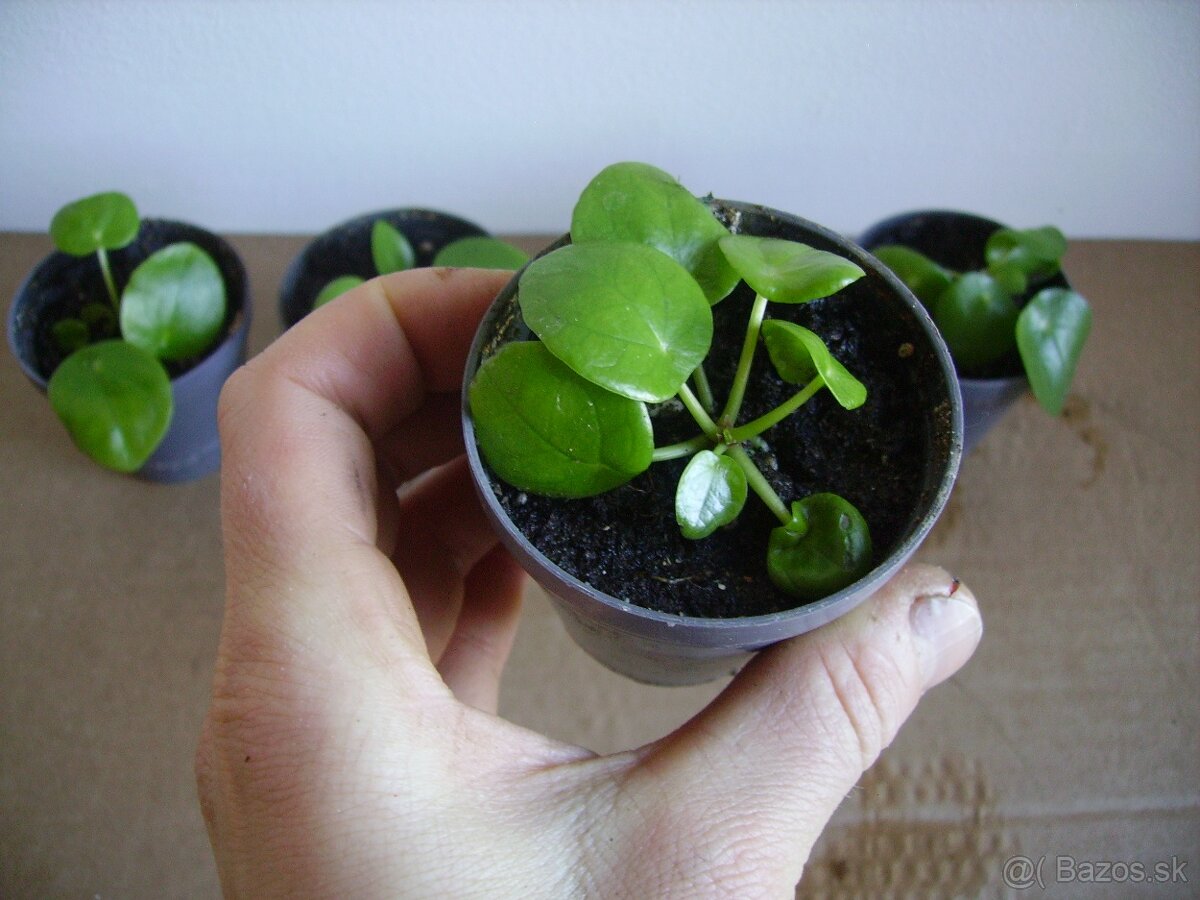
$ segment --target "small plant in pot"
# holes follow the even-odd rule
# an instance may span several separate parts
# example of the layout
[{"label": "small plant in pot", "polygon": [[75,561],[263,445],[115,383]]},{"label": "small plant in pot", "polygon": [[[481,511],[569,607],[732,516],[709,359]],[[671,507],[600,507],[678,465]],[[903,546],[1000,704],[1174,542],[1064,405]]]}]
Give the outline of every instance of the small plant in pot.
[{"label": "small plant in pot", "polygon": [[1060,414],[1091,327],[1092,315],[1088,302],[1069,287],[1060,265],[1068,244],[1060,230],[1052,226],[1017,230],[981,217],[949,211],[929,211],[896,216],[869,229],[860,241],[891,268],[927,307],[951,351],[961,381],[966,417],[966,449],[973,447],[1021,394],[1030,389],[1040,406],[1051,416]]},{"label": "small plant in pot", "polygon": [[53,218],[49,231],[58,251],[42,262],[22,284],[9,315],[9,344],[33,383],[47,392],[49,402],[78,447],[103,467],[160,481],[181,481],[208,474],[220,464],[215,412],[218,393],[227,375],[244,359],[247,326],[245,276],[240,261],[228,245],[214,235],[184,223],[142,218],[128,195],[108,191],[65,205]]},{"label": "small plant in pot", "polygon": [[468,266],[517,270],[529,258],[519,248],[493,237],[473,222],[431,209],[401,208],[358,216],[329,229],[309,243],[287,268],[280,291],[280,313],[285,327],[289,327],[312,310],[332,300],[369,278],[422,266]]},{"label": "small plant in pot", "polygon": [[950,487],[959,454],[958,412],[945,349],[912,297],[868,255],[821,228],[764,208],[697,198],[660,170],[637,162],[606,168],[586,187],[574,211],[571,234],[530,263],[498,298],[478,334],[464,394],[468,452],[483,500],[510,548],[550,593],[575,640],[609,667],[646,682],[685,683],[707,680],[734,669],[754,649],[822,624],[861,601],[906,559],[934,521]]}]

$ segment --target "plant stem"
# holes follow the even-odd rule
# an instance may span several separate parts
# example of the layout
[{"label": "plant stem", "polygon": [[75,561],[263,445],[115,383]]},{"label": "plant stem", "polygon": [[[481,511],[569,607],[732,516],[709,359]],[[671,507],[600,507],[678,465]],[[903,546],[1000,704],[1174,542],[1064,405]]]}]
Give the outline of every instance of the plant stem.
[{"label": "plant stem", "polygon": [[691,439],[653,449],[652,462],[660,462],[684,457],[711,446],[713,440],[706,435],[699,435]]},{"label": "plant stem", "polygon": [[715,440],[719,440],[719,429],[690,388],[684,383],[679,388],[678,395],[685,406],[706,435]]},{"label": "plant stem", "polygon": [[784,419],[810,399],[825,384],[819,376],[814,378],[804,388],[772,410],[760,417],[731,430],[729,434],[732,440],[739,441],[747,440],[757,436]]},{"label": "plant stem", "polygon": [[697,396],[704,408],[711,414],[715,412],[715,400],[712,390],[702,363],[693,372],[692,378]]},{"label": "plant stem", "polygon": [[119,315],[120,311],[120,303],[114,280],[111,271],[106,250],[103,248],[97,248],[97,254],[103,277],[115,312]]},{"label": "plant stem", "polygon": [[745,393],[762,323],[768,303],[767,298],[757,294],[751,311],[744,342],[728,400],[720,418],[721,423],[731,425],[736,421]]},{"label": "plant stem", "polygon": [[771,486],[765,477],[742,447],[738,445],[731,445],[728,450],[729,455],[739,464],[747,478],[749,487],[760,497],[776,517],[785,525],[791,523],[791,516],[787,507]]}]

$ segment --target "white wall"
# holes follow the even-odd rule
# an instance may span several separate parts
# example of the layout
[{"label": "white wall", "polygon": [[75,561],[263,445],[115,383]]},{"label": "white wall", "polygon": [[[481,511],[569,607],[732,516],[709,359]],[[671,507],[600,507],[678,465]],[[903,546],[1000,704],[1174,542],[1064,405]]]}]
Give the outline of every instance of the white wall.
[{"label": "white wall", "polygon": [[1058,224],[1071,235],[1200,238],[1200,4],[1192,0],[984,0],[768,2],[764,0],[451,0],[389,3],[364,0],[0,0],[0,229],[43,230],[59,204],[99,189],[124,188],[146,213],[184,218],[224,231],[315,232],[353,214],[389,206],[424,205],[452,210],[498,232],[565,230],[574,197],[594,172],[619,158],[650,161],[678,175],[693,191],[767,203],[851,232],[895,211],[921,206],[969,208],[1016,225]]}]

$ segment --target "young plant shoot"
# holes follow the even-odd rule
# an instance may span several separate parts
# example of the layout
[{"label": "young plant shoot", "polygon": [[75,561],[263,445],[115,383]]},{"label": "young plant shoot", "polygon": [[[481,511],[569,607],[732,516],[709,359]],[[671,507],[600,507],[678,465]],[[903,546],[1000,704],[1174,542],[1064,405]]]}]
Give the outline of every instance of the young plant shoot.
[{"label": "young plant shoot", "polygon": [[78,257],[95,254],[108,297],[84,303],[79,315],[54,322],[51,334],[66,357],[50,376],[47,389],[49,401],[79,447],[100,464],[121,472],[133,472],[143,465],[164,437],[172,415],[171,381],[162,361],[181,362],[201,355],[217,338],[226,317],[225,285],[216,263],[197,245],[187,242],[173,243],[151,254],[133,271],[122,291],[118,291],[107,253],[128,246],[137,236],[141,222],[134,203],[124,194],[109,191],[64,206],[52,220],[49,233],[60,251]]},{"label": "young plant shoot", "polygon": [[1091,326],[1092,314],[1086,299],[1073,291],[1058,287],[1047,287],[1035,293],[1021,309],[1016,299],[1058,272],[1067,244],[1059,229],[1049,226],[1027,230],[1001,229],[990,235],[985,248],[985,269],[963,273],[952,272],[917,251],[897,244],[878,247],[872,252],[899,276],[929,310],[961,373],[969,377],[1017,350],[1036,400],[1050,415],[1060,414]]},{"label": "young plant shoot", "polygon": [[[863,269],[845,258],[795,242],[729,233],[702,202],[662,171],[641,163],[620,163],[606,168],[585,189],[572,215],[571,243],[532,262],[521,276],[517,295],[524,321],[540,340],[508,343],[480,366],[468,391],[480,451],[498,476],[518,489],[560,498],[581,498],[611,490],[631,480],[657,461],[688,458],[675,492],[675,517],[684,537],[701,540],[737,518],[751,492],[761,499],[779,520],[765,549],[767,571],[776,587],[803,601],[815,600],[848,586],[870,570],[873,549],[866,521],[848,501],[829,493],[788,500],[779,496],[745,449],[825,387],[848,410],[863,405],[867,389],[832,356],[819,335],[792,322],[765,317],[771,304],[800,304],[831,296],[864,275]],[[718,407],[702,367],[713,339],[713,308],[743,279],[756,294],[729,394]],[[780,379],[797,387],[791,398],[757,418],[742,422],[741,412],[760,340]],[[697,433],[687,440],[656,447],[648,406],[677,398],[694,419]]]}]

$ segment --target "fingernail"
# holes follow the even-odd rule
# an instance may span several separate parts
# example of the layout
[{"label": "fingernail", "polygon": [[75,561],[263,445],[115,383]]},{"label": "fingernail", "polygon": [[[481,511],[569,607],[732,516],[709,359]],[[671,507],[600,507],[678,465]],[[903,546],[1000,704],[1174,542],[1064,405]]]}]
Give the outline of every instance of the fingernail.
[{"label": "fingernail", "polygon": [[955,581],[944,594],[934,594],[917,597],[910,609],[911,628],[918,641],[918,650],[925,677],[925,687],[929,688],[941,682],[957,671],[969,658],[978,644],[982,634],[982,621],[974,596],[966,587]]}]

